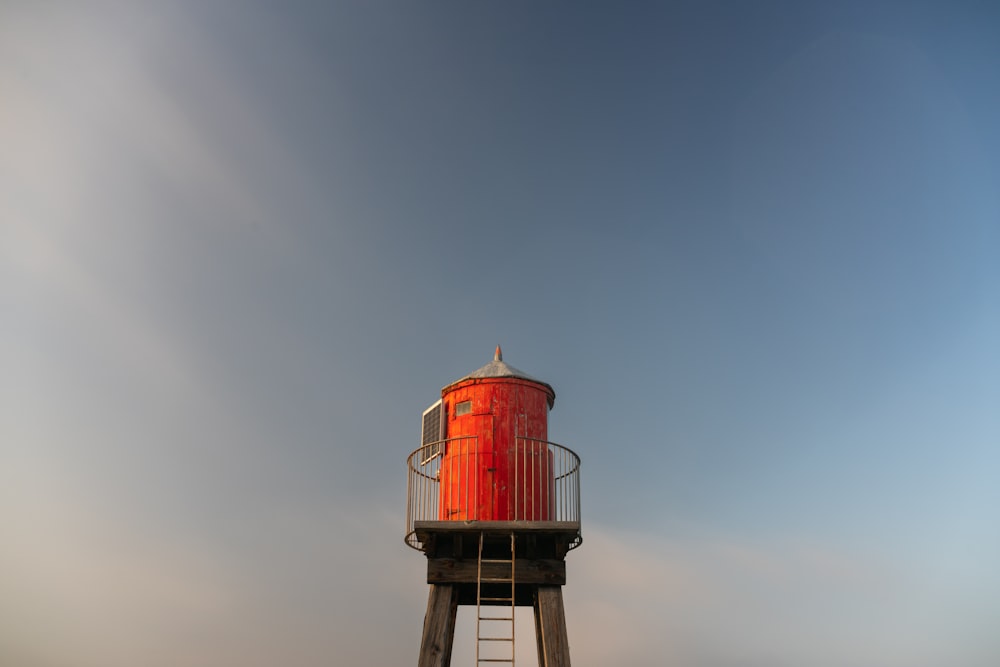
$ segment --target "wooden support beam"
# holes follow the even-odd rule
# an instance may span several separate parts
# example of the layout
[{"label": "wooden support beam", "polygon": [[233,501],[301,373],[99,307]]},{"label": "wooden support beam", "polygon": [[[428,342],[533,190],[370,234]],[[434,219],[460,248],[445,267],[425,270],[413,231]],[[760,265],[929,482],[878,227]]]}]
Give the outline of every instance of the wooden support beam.
[{"label": "wooden support beam", "polygon": [[[518,584],[539,584],[560,586],[566,583],[566,570],[565,561],[553,559],[516,559],[514,566],[515,577]],[[432,584],[465,583],[476,583],[478,579],[478,564],[477,560],[446,558],[428,558],[427,583]],[[485,562],[482,566],[482,576],[484,580],[510,577],[510,566],[505,563],[493,563]]]},{"label": "wooden support beam", "polygon": [[458,590],[456,586],[445,584],[431,586],[429,594],[427,611],[425,615],[418,667],[450,667],[458,602]]},{"label": "wooden support beam", "polygon": [[541,667],[570,667],[570,658],[568,638],[565,619],[562,591],[560,586],[537,586],[535,608],[536,618],[536,638],[540,648],[539,661]]},{"label": "wooden support beam", "polygon": [[537,589],[533,593],[533,603],[534,621],[536,641],[536,654],[539,667],[544,667],[544,649],[542,639],[541,617],[538,598]]}]

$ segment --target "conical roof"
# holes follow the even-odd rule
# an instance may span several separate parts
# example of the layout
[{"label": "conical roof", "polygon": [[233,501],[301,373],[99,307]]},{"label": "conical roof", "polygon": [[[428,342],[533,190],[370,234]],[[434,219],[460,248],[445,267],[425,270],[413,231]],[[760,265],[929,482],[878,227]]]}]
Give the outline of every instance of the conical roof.
[{"label": "conical roof", "polygon": [[503,360],[501,347],[497,345],[493,360],[475,371],[447,385],[442,391],[447,391],[450,387],[470,379],[501,378],[514,378],[527,380],[542,385],[548,389],[550,394],[549,403],[551,407],[554,402],[555,393],[551,385],[507,364]]}]

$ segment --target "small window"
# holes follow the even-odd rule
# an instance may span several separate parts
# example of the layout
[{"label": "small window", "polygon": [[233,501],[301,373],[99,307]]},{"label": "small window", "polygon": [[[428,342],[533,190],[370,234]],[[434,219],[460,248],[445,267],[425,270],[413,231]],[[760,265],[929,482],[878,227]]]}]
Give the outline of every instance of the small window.
[{"label": "small window", "polygon": [[467,400],[456,404],[455,409],[455,415],[460,416],[471,413],[471,400]]}]

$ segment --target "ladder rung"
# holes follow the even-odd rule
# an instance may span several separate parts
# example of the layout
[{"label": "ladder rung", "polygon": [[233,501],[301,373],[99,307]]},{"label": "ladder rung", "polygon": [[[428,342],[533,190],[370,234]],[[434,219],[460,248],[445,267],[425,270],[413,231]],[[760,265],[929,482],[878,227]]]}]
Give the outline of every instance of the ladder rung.
[{"label": "ladder rung", "polygon": [[502,563],[509,564],[514,562],[514,560],[508,559],[484,559],[480,559],[482,563]]},{"label": "ladder rung", "polygon": [[498,621],[506,621],[513,622],[515,618],[509,617],[500,617],[486,616],[488,617],[478,616],[479,620]]},{"label": "ladder rung", "polygon": [[487,658],[479,658],[477,662],[500,663],[509,663],[514,664],[514,659],[496,658],[489,659]]},{"label": "ladder rung", "polygon": [[481,597],[480,600],[485,601],[496,602],[500,601],[505,602],[512,602],[514,599],[507,597]]},{"label": "ladder rung", "polygon": [[489,577],[482,577],[479,581],[486,583],[513,583],[513,578]]},{"label": "ladder rung", "polygon": [[514,642],[513,638],[503,637],[477,637],[481,641],[497,641]]}]

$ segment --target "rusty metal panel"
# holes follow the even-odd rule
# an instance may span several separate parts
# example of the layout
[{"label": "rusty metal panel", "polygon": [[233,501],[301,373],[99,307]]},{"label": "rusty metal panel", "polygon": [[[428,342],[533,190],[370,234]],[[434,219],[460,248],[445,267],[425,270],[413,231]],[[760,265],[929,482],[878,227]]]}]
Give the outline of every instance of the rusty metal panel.
[{"label": "rusty metal panel", "polygon": [[[550,391],[547,385],[514,377],[470,378],[450,386],[443,395],[449,440],[441,465],[440,520],[517,520],[542,521],[549,520],[553,482],[547,442],[547,416]],[[456,406],[472,406],[460,411]]]}]

